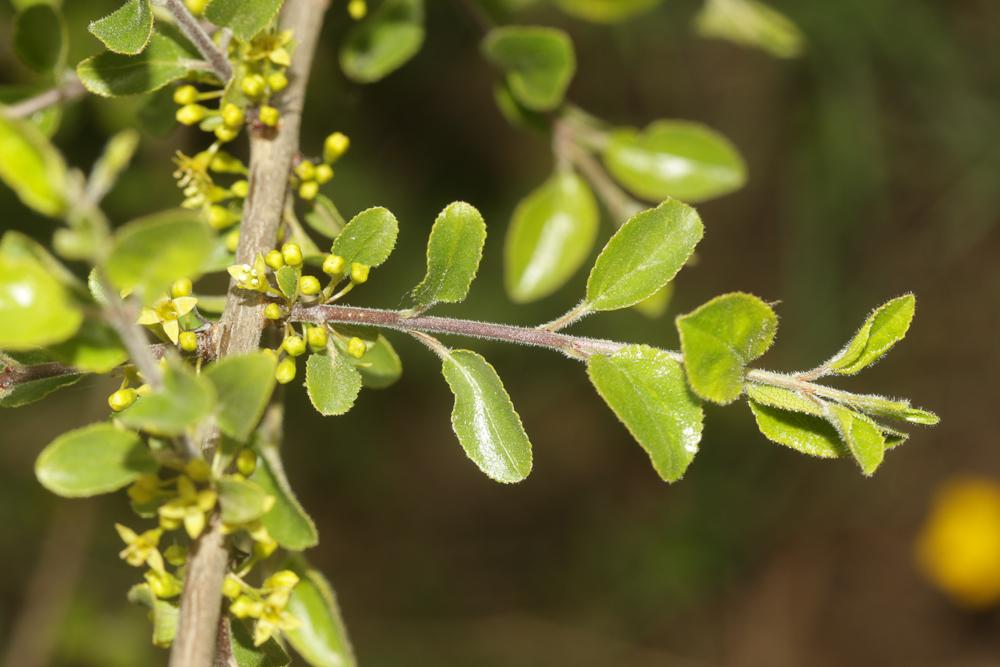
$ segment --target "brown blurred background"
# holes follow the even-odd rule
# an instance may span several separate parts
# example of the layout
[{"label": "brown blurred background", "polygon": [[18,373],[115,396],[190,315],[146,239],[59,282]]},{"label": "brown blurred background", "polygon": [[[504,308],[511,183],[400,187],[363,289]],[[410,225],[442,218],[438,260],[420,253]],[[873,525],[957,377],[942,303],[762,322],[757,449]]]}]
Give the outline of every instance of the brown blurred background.
[{"label": "brown blurred background", "polygon": [[[962,610],[927,584],[914,566],[913,545],[936,487],[954,474],[1000,475],[994,408],[1000,283],[1000,5],[994,0],[788,0],[772,3],[800,24],[810,43],[804,57],[788,62],[693,34],[695,0],[671,0],[649,15],[618,26],[589,26],[542,5],[526,10],[516,20],[562,26],[573,35],[580,61],[571,99],[611,122],[641,126],[659,117],[704,121],[732,138],[749,162],[749,187],[700,209],[708,230],[698,265],[681,273],[669,316],[653,322],[632,311],[587,320],[579,332],[676,347],[673,317],[724,291],[746,290],[781,304],[778,344],[760,363],[777,371],[809,367],[840,348],[871,307],[908,290],[918,294],[917,318],[907,340],[882,363],[844,386],[906,397],[942,415],[942,425],[918,432],[869,480],[850,463],[811,460],[764,441],[745,406],[709,407],[702,450],[683,482],[668,487],[589,386],[581,366],[551,353],[470,342],[500,370],[536,448],[531,478],[514,488],[491,483],[466,459],[449,428],[450,395],[432,355],[402,336],[392,337],[404,361],[404,378],[389,390],[365,393],[347,417],[323,419],[312,411],[301,387],[289,392],[286,456],[292,481],[320,528],[321,545],[309,554],[335,587],[363,666],[668,665],[686,666],[1000,665],[1000,615]],[[471,201],[485,214],[491,232],[481,274],[466,304],[441,311],[528,325],[554,317],[576,301],[585,277],[542,303],[515,308],[501,290],[502,239],[514,205],[552,169],[547,142],[509,127],[492,104],[494,74],[478,55],[478,31],[452,1],[429,0],[428,42],[416,60],[380,84],[359,88],[340,74],[335,52],[347,20],[340,6],[324,32],[306,115],[304,145],[316,153],[326,132],[343,129],[354,141],[329,191],[346,215],[375,204],[391,207],[401,221],[400,247],[353,303],[395,307],[423,272],[423,245],[436,212],[455,198]],[[114,521],[130,518],[124,495],[71,503],[51,497],[35,481],[31,468],[38,451],[61,431],[105,418],[108,384],[87,380],[29,408],[0,412],[0,644],[27,621],[35,639],[55,646],[52,664],[67,667],[159,665],[166,659],[149,645],[145,614],[124,600],[139,573],[119,561]],[[169,163],[174,149],[196,150],[203,139],[181,128],[165,138],[149,137],[106,207],[116,222],[179,203]],[[109,133],[132,122],[132,109],[92,99],[70,108],[56,139],[74,165],[90,166]],[[67,1],[76,60],[98,50],[85,23],[118,3]],[[48,240],[53,229],[0,188],[0,224]],[[9,49],[10,5],[0,13],[0,73],[6,83],[24,78]],[[68,604],[64,617],[24,604],[29,599]]]}]

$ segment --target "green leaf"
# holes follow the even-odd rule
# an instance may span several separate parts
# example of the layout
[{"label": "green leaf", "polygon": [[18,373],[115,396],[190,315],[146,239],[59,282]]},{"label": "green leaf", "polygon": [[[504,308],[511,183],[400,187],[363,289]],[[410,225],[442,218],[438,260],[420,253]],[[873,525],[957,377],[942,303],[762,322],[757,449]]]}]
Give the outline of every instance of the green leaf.
[{"label": "green leaf", "polygon": [[494,100],[500,112],[511,125],[518,128],[543,134],[547,134],[552,124],[544,113],[530,110],[525,107],[515,98],[506,81],[501,81],[494,88]]},{"label": "green leaf", "polygon": [[66,207],[66,167],[62,157],[34,124],[26,121],[8,118],[0,112],[0,155],[4,156],[0,163],[0,179],[13,189],[23,203],[39,213],[53,217],[61,216]]},{"label": "green leaf", "polygon": [[694,209],[676,200],[667,200],[657,207],[637,214],[627,221],[609,241],[598,257],[588,279],[586,300],[591,311],[607,311],[629,307],[651,296],[673,279],[689,258],[703,234],[703,226],[700,218]]},{"label": "green leaf", "polygon": [[[62,106],[54,105],[36,111],[24,117],[46,137],[52,137],[59,128],[62,117]],[[23,101],[36,96],[49,90],[51,86],[36,84],[10,85],[0,85],[0,104],[7,105]]]},{"label": "green leaf", "polygon": [[748,398],[758,404],[787,411],[793,411],[820,417],[825,415],[824,409],[820,403],[796,391],[776,386],[753,383],[747,383],[745,389]]},{"label": "green leaf", "polygon": [[316,410],[324,416],[337,416],[347,413],[353,406],[362,386],[362,379],[357,369],[347,359],[347,354],[340,352],[334,354],[332,349],[329,354],[318,353],[309,355],[306,366],[306,387],[309,398]]},{"label": "green leaf", "polygon": [[61,13],[58,9],[48,4],[37,4],[18,12],[14,20],[12,41],[14,49],[20,61],[35,72],[44,74],[62,69],[65,63],[67,48],[67,29]]},{"label": "green leaf", "polygon": [[60,260],[53,256],[45,246],[26,235],[14,230],[6,231],[0,241],[0,253],[12,258],[22,257],[36,262],[63,285],[83,299],[87,299],[89,294],[78,277],[63,264]]},{"label": "green leaf", "polygon": [[374,207],[357,214],[344,228],[332,245],[332,253],[344,257],[348,267],[355,262],[373,267],[377,267],[386,261],[394,248],[398,232],[398,223],[396,217],[388,210],[382,207]]},{"label": "green leaf", "polygon": [[915,313],[915,296],[907,293],[884,304],[871,313],[854,337],[841,351],[822,366],[839,375],[852,375],[873,364],[886,354],[893,346],[904,338],[909,328]]},{"label": "green leaf", "polygon": [[314,522],[304,509],[295,495],[287,479],[278,448],[267,442],[259,447],[260,458],[256,469],[250,479],[257,484],[269,495],[275,498],[275,504],[260,520],[269,533],[283,548],[293,551],[299,551],[315,546],[318,542],[318,533]]},{"label": "green leaf", "polygon": [[313,667],[353,667],[357,664],[333,589],[320,572],[308,566],[300,556],[291,562],[291,568],[301,579],[292,592],[286,609],[300,621],[299,628],[283,633],[294,649]]},{"label": "green leaf", "polygon": [[165,436],[176,436],[182,434],[199,423],[212,412],[216,402],[216,396],[212,384],[201,375],[197,375],[185,364],[176,362],[166,366],[162,389],[140,398],[130,407],[118,415],[118,419],[127,426],[154,434]]},{"label": "green leaf", "polygon": [[495,369],[479,354],[466,350],[452,350],[443,361],[443,374],[455,398],[452,420],[453,429],[466,453],[487,476],[499,482],[512,483],[521,481],[527,477],[533,467],[531,446],[520,419]]},{"label": "green leaf", "polygon": [[835,404],[828,404],[828,412],[827,417],[837,431],[866,476],[871,476],[883,460],[886,446],[885,438],[878,426],[868,418],[843,406]]},{"label": "green leaf", "polygon": [[513,301],[520,303],[533,301],[549,295],[564,285],[577,271],[590,254],[597,236],[599,221],[598,207],[593,195],[585,181],[572,171],[558,171],[516,207],[506,238],[504,262],[506,290]]},{"label": "green leaf", "polygon": [[852,407],[871,415],[905,421],[912,424],[929,425],[937,425],[941,419],[935,414],[925,410],[911,407],[909,401],[889,399],[885,397],[876,395],[864,395],[852,394],[849,402]]},{"label": "green leaf", "polygon": [[59,343],[71,337],[81,326],[83,319],[82,313],[61,284],[38,262],[25,256],[11,257],[7,251],[0,254],[0,350],[24,350]]},{"label": "green leaf", "polygon": [[331,199],[319,193],[313,201],[313,209],[305,214],[304,218],[309,227],[326,238],[333,239],[339,235],[347,223]]},{"label": "green leaf", "polygon": [[529,109],[535,111],[551,111],[561,105],[576,68],[575,54],[571,40],[565,32],[554,28],[510,26],[492,29],[483,42],[482,49],[486,59],[504,71],[509,88],[515,99]]},{"label": "green leaf", "polygon": [[801,55],[805,47],[805,38],[796,25],[780,12],[756,0],[708,0],[695,20],[696,29],[704,37],[722,39],[746,46],[760,48],[776,57],[791,58]]},{"label": "green leaf", "polygon": [[117,133],[108,141],[102,154],[94,166],[88,179],[87,190],[94,201],[98,202],[114,187],[123,171],[127,168],[139,144],[140,136],[138,132],[130,128]]},{"label": "green leaf", "polygon": [[555,4],[566,13],[581,19],[597,23],[614,23],[623,21],[641,13],[646,12],[661,4],[662,0],[555,0]]},{"label": "green leaf", "polygon": [[50,347],[49,349],[53,357],[62,363],[85,372],[98,373],[105,373],[127,361],[128,355],[114,329],[99,320],[86,319],[76,334],[68,340]]},{"label": "green leaf", "polygon": [[134,432],[121,429],[107,423],[98,423],[65,433],[50,443],[41,453],[36,461],[35,472],[40,483],[48,490],[63,497],[86,497],[115,491],[130,484],[141,475],[155,473],[157,465],[139,436]]},{"label": "green leaf", "polygon": [[206,9],[205,14],[206,18],[218,27],[231,29],[236,36],[244,40],[248,41],[269,25],[279,12],[283,0],[212,0]]},{"label": "green leaf", "polygon": [[425,37],[424,0],[384,0],[377,9],[365,20],[351,29],[340,52],[341,68],[350,79],[363,83],[371,83],[382,79],[401,67],[419,52]]},{"label": "green leaf", "polygon": [[290,658],[284,650],[273,637],[269,639],[260,646],[255,646],[249,621],[242,619],[230,618],[231,653],[237,667],[284,667],[291,664]]},{"label": "green leaf", "polygon": [[190,73],[206,67],[197,55],[178,42],[162,33],[157,32],[153,35],[145,49],[140,54],[133,56],[104,52],[83,61],[77,66],[77,73],[85,88],[91,93],[105,97],[136,95],[156,91],[172,82],[185,77]]},{"label": "green leaf", "polygon": [[261,418],[273,391],[275,380],[275,358],[264,351],[240,356],[230,356],[212,364],[204,371],[204,375],[213,386],[218,400],[216,417],[221,431],[239,442],[247,442]]},{"label": "green leaf", "polygon": [[457,303],[465,299],[478,270],[487,234],[485,221],[477,209],[465,202],[455,202],[446,207],[438,216],[432,228],[427,249],[427,271],[423,280],[413,291],[413,299],[420,306],[428,307],[438,302]]},{"label": "green leaf", "polygon": [[231,525],[243,525],[260,519],[275,506],[276,498],[269,494],[261,486],[238,475],[231,475],[217,480],[216,485],[218,492],[222,519],[224,523]]},{"label": "green leaf", "polygon": [[750,399],[748,403],[761,433],[771,441],[808,455],[823,458],[839,458],[847,455],[847,451],[836,430],[824,417],[787,410]]},{"label": "green leaf", "polygon": [[642,133],[632,128],[622,128],[611,132],[603,153],[604,162],[611,175],[634,194],[645,199],[659,201],[671,197],[694,203],[716,198],[741,188],[746,183],[746,169],[744,161],[730,141],[712,129],[696,123],[664,120],[653,123]]},{"label": "green leaf", "polygon": [[108,16],[90,23],[88,29],[111,52],[128,55],[136,55],[144,50],[152,37],[153,33],[154,19],[150,0],[127,0],[125,4]]},{"label": "green leaf", "polygon": [[663,480],[673,482],[681,479],[697,452],[702,433],[703,410],[686,385],[680,364],[663,351],[646,346],[633,345],[624,348],[612,355],[596,355],[589,358],[587,363],[588,375],[600,395],[650,457],[654,468]]},{"label": "green leaf", "polygon": [[[372,389],[383,389],[393,385],[402,375],[402,365],[399,357],[389,340],[376,330],[365,327],[351,327],[338,325],[337,330],[345,336],[355,336],[364,340],[367,346],[367,351],[361,359],[348,356],[348,360],[355,366],[361,375],[364,387]],[[335,343],[340,351],[346,353],[346,344],[338,339]]]},{"label": "green leaf", "polygon": [[635,304],[633,308],[649,319],[657,319],[663,316],[667,311],[671,302],[674,290],[672,283],[669,283],[646,299]]},{"label": "green leaf", "polygon": [[148,584],[137,584],[130,589],[127,596],[128,602],[148,608],[153,628],[152,642],[155,647],[166,648],[171,645],[176,634],[179,616],[179,607],[175,603],[157,598],[151,590]]},{"label": "green leaf", "polygon": [[139,292],[147,303],[153,301],[176,280],[182,278],[196,278],[203,270],[212,253],[214,235],[193,211],[179,210],[165,212],[130,222],[116,232],[111,252],[104,267],[108,277],[115,287],[122,290],[133,290]]},{"label": "green leaf", "polygon": [[286,265],[276,271],[275,276],[278,287],[282,294],[288,299],[295,299],[298,293],[298,283],[302,273],[300,267],[294,267]]},{"label": "green leaf", "polygon": [[777,316],[767,304],[755,296],[742,293],[731,293],[714,298],[694,311],[678,317],[676,321],[689,382],[694,391],[704,399],[723,404],[731,402],[740,396],[743,388],[745,368],[747,364],[763,355],[772,344],[777,330]]},{"label": "green leaf", "polygon": [[59,389],[72,385],[79,381],[82,376],[78,374],[73,373],[27,381],[22,381],[12,386],[0,389],[0,408],[15,408],[30,404],[40,400]]}]

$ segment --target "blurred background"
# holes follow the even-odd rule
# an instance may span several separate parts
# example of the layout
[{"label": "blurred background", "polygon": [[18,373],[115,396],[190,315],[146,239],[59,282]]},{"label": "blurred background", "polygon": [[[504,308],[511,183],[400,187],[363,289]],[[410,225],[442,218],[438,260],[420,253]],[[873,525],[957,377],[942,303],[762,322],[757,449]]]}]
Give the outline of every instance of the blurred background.
[{"label": "blurred background", "polygon": [[[765,441],[744,404],[708,408],[702,449],[683,482],[667,486],[590,386],[580,365],[548,352],[465,342],[495,363],[533,439],[536,465],[527,482],[511,487],[491,483],[466,459],[450,429],[451,397],[432,355],[403,336],[392,337],[406,368],[402,380],[384,392],[366,391],[348,416],[323,419],[312,410],[300,386],[289,392],[286,454],[291,481],[320,528],[321,543],[309,557],[334,582],[361,664],[380,667],[428,665],[734,665],[1000,665],[1000,619],[990,594],[976,602],[940,592],[916,565],[916,547],[933,508],[967,477],[983,479],[973,510],[955,509],[956,521],[996,501],[991,479],[1000,482],[1000,450],[993,422],[1000,322],[1000,5],[994,0],[774,0],[808,37],[803,57],[787,60],[696,35],[690,25],[697,1],[673,0],[635,20],[610,27],[584,23],[537,2],[515,20],[563,27],[575,40],[580,66],[569,96],[580,106],[614,123],[642,126],[660,117],[708,123],[732,139],[748,161],[751,181],[741,192],[699,207],[707,228],[698,265],[681,272],[668,316],[652,321],[631,310],[587,320],[579,333],[677,347],[673,318],[721,292],[745,289],[779,305],[779,342],[759,364],[778,371],[811,367],[841,347],[872,307],[911,289],[919,300],[910,336],[884,362],[843,386],[908,397],[943,417],[941,426],[916,431],[870,480],[850,462],[812,460]],[[502,240],[513,208],[553,167],[547,140],[510,128],[493,104],[494,71],[478,55],[478,29],[456,1],[428,1],[428,42],[414,61],[379,84],[363,87],[347,82],[336,63],[337,45],[349,21],[337,2],[324,31],[305,116],[303,148],[317,154],[326,133],[342,129],[353,141],[328,192],[347,216],[374,204],[390,207],[401,221],[400,247],[353,303],[394,308],[422,275],[425,238],[437,212],[454,199],[468,200],[483,211],[491,231],[482,270],[467,303],[441,312],[528,325],[550,319],[576,303],[585,275],[557,295],[529,306],[514,306],[501,289]],[[165,653],[151,648],[144,611],[127,604],[124,593],[140,574],[117,559],[120,544],[111,524],[130,517],[124,494],[71,503],[53,498],[36,483],[31,467],[39,450],[61,431],[105,418],[109,384],[86,380],[33,406],[0,414],[0,646],[15,636],[51,646],[51,665],[108,667],[165,664]],[[170,161],[174,150],[197,151],[204,140],[192,130],[177,129],[167,136],[150,136],[105,207],[116,222],[179,203]],[[76,166],[89,167],[111,132],[135,122],[132,107],[89,99],[69,107],[55,140]],[[986,510],[982,521],[959,521],[943,551],[972,549],[971,588],[1000,570],[1000,519]],[[65,2],[72,34],[71,63],[99,50],[85,23],[120,2]],[[49,241],[53,229],[0,187],[0,225]],[[0,8],[0,75],[6,84],[27,79],[9,49],[10,5]]]}]

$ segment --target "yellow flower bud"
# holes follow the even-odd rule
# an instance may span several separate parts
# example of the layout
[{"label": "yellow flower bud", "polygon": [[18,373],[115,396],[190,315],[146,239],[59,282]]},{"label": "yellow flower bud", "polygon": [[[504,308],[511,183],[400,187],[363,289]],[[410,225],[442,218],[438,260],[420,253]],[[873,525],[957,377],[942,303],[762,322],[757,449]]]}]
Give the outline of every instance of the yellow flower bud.
[{"label": "yellow flower bud", "polygon": [[302,160],[295,168],[295,173],[301,180],[306,181],[314,180],[316,168],[312,162],[308,160]]},{"label": "yellow flower bud", "polygon": [[233,183],[229,190],[237,197],[240,198],[246,198],[249,191],[249,185],[247,180],[242,179]]},{"label": "yellow flower bud", "polygon": [[282,72],[274,72],[268,76],[267,81],[268,85],[272,92],[279,92],[285,89],[288,84],[287,76]]},{"label": "yellow flower bud", "polygon": [[188,278],[183,278],[174,282],[171,288],[171,296],[174,298],[186,297],[191,295],[193,288],[192,281]]},{"label": "yellow flower bud", "polygon": [[299,292],[304,295],[309,296],[313,296],[320,293],[322,288],[319,280],[313,276],[304,275],[299,278]]},{"label": "yellow flower bud", "polygon": [[301,184],[298,191],[299,196],[304,200],[309,201],[315,199],[319,192],[319,184],[315,181],[306,181]]},{"label": "yellow flower bud", "polygon": [[290,357],[286,357],[278,363],[275,373],[275,376],[278,383],[283,384],[288,384],[294,380],[296,373],[296,365],[294,359]]},{"label": "yellow flower bud", "polygon": [[257,455],[252,449],[244,448],[238,454],[235,461],[236,469],[242,474],[248,477],[254,473],[257,465]]},{"label": "yellow flower bud", "polygon": [[203,14],[208,4],[209,0],[184,0],[185,5],[192,14],[196,16],[199,16]]},{"label": "yellow flower bud", "polygon": [[356,284],[361,284],[367,282],[370,272],[370,266],[355,262],[351,264],[351,281]]},{"label": "yellow flower bud", "polygon": [[228,574],[223,583],[222,594],[229,599],[236,599],[241,593],[243,587],[239,580]]},{"label": "yellow flower bud", "polygon": [[168,599],[178,596],[182,591],[182,584],[178,578],[166,571],[147,571],[144,576],[151,590],[156,597],[162,599]]},{"label": "yellow flower bud", "polygon": [[183,546],[178,544],[174,544],[166,548],[163,553],[163,558],[171,565],[175,567],[179,567],[185,564],[187,560],[188,550]]},{"label": "yellow flower bud", "polygon": [[241,619],[248,618],[257,618],[263,613],[264,609],[263,602],[251,598],[245,595],[240,595],[230,606],[230,612],[236,617]]},{"label": "yellow flower bud", "polygon": [[194,125],[202,121],[207,115],[209,110],[201,105],[195,104],[188,104],[178,109],[175,115],[177,121],[184,125]]},{"label": "yellow flower bud", "polygon": [[297,244],[291,243],[287,243],[282,246],[281,251],[286,264],[293,267],[297,267],[302,265],[303,259],[301,249]]},{"label": "yellow flower bud", "polygon": [[350,140],[346,135],[340,132],[334,132],[327,137],[324,143],[324,161],[328,163],[333,163],[345,153],[349,150]]},{"label": "yellow flower bud", "polygon": [[239,230],[233,230],[226,235],[225,240],[225,246],[228,251],[235,253],[238,247],[240,236]]},{"label": "yellow flower bud", "polygon": [[265,91],[266,82],[262,76],[258,74],[249,74],[241,81],[241,89],[244,94],[251,98],[255,99],[261,96]]},{"label": "yellow flower bud", "polygon": [[265,262],[267,266],[276,271],[284,267],[285,263],[282,253],[277,250],[270,250],[265,256]]},{"label": "yellow flower bud", "polygon": [[216,137],[220,142],[225,143],[231,142],[237,138],[239,134],[239,130],[230,128],[223,126],[215,128],[214,133]]},{"label": "yellow flower bud", "polygon": [[348,354],[353,357],[359,359],[367,352],[367,345],[361,338],[353,337],[348,342],[346,348]]},{"label": "yellow flower bud", "polygon": [[179,334],[179,346],[181,350],[191,353],[198,351],[198,339],[196,333],[189,331],[184,331]]},{"label": "yellow flower bud", "polygon": [[290,570],[281,570],[268,577],[264,582],[262,588],[266,590],[289,590],[295,587],[298,583],[300,579],[296,573]]},{"label": "yellow flower bud", "polygon": [[217,205],[213,205],[208,208],[207,216],[209,225],[215,229],[221,230],[230,226],[238,220],[235,215],[225,207]]},{"label": "yellow flower bud", "polygon": [[213,171],[221,173],[236,174],[241,174],[246,173],[246,168],[242,161],[234,156],[223,151],[218,151],[212,158],[209,167]]},{"label": "yellow flower bud", "polygon": [[260,121],[265,125],[272,127],[276,127],[280,120],[280,113],[276,107],[265,105],[259,108],[258,116]]},{"label": "yellow flower bud", "polygon": [[211,468],[208,462],[200,458],[194,458],[187,462],[185,466],[185,473],[195,482],[203,483],[209,481],[212,475]]},{"label": "yellow flower bud", "polygon": [[276,303],[269,303],[265,306],[264,313],[265,318],[269,320],[280,320],[283,315],[281,307]]},{"label": "yellow flower bud", "polygon": [[136,390],[129,388],[117,390],[109,396],[108,401],[109,407],[115,412],[120,412],[131,406],[135,401],[137,397]]},{"label": "yellow flower bud", "polygon": [[338,276],[343,273],[346,263],[345,259],[338,255],[330,254],[324,260],[322,267],[323,272],[331,276]]},{"label": "yellow flower bud", "polygon": [[298,357],[305,353],[306,349],[306,345],[302,337],[295,335],[290,335],[285,337],[282,343],[282,347],[291,357]]},{"label": "yellow flower bud", "polygon": [[323,163],[325,164],[318,165],[315,170],[315,179],[319,184],[324,184],[330,181],[334,176],[334,171],[329,164]]},{"label": "yellow flower bud", "polygon": [[183,106],[194,104],[198,101],[199,93],[197,89],[191,85],[184,85],[177,88],[174,92],[173,99],[176,104]]},{"label": "yellow flower bud", "polygon": [[328,335],[326,327],[321,325],[309,328],[306,336],[309,347],[316,352],[326,348],[328,340]]},{"label": "yellow flower bud", "polygon": [[350,0],[347,7],[349,15],[355,20],[361,20],[367,15],[367,5],[365,0]]},{"label": "yellow flower bud", "polygon": [[243,110],[235,104],[227,103],[222,110],[222,118],[225,126],[232,129],[236,129],[242,126],[245,120],[245,115]]}]

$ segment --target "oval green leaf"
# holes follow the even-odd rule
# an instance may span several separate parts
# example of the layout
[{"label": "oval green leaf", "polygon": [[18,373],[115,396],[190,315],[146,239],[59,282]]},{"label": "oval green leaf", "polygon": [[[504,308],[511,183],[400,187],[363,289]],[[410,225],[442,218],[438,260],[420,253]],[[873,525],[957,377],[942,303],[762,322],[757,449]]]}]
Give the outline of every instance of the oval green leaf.
[{"label": "oval green leaf", "polygon": [[236,36],[244,40],[248,41],[269,25],[277,15],[284,0],[212,0],[206,9],[205,14],[206,18],[218,27],[231,29]]},{"label": "oval green leaf", "polygon": [[331,252],[344,258],[348,267],[355,262],[373,267],[377,267],[386,261],[394,248],[398,233],[398,221],[390,211],[382,207],[374,207],[361,212],[351,219],[334,241]]},{"label": "oval green leaf", "polygon": [[907,294],[889,301],[873,311],[853,338],[838,354],[824,364],[824,368],[841,375],[852,375],[877,362],[897,343],[905,337],[915,313],[915,298],[913,294]]},{"label": "oval green leaf", "polygon": [[223,523],[231,525],[244,525],[262,518],[275,504],[275,497],[269,494],[259,485],[239,475],[231,475],[217,480],[216,484]]},{"label": "oval green leaf", "polygon": [[598,257],[588,279],[586,300],[591,311],[607,311],[629,307],[651,296],[671,281],[686,262],[703,235],[703,225],[697,213],[692,207],[675,200],[666,200],[658,207],[637,214],[627,221],[609,241]]},{"label": "oval green leaf", "polygon": [[34,124],[26,121],[7,118],[0,112],[0,154],[3,158],[0,162],[0,177],[18,196],[25,205],[42,214],[53,217],[61,215],[66,207],[66,167],[62,157]]},{"label": "oval green leaf", "polygon": [[86,497],[115,491],[126,486],[142,475],[154,473],[158,467],[140,437],[135,432],[119,429],[105,422],[70,431],[57,438],[42,451],[35,463],[36,477],[45,488],[62,497]]},{"label": "oval green leaf", "polygon": [[681,121],[659,121],[652,124],[642,133],[632,128],[617,129],[611,133],[603,153],[604,163],[613,177],[638,197],[655,201],[671,197],[695,203],[725,195],[742,187],[746,181],[746,168],[743,159],[730,141],[720,134],[700,124]]},{"label": "oval green leaf", "polygon": [[401,67],[418,53],[423,44],[425,33],[423,0],[385,0],[369,17],[350,31],[340,52],[341,68],[350,79],[363,83],[372,83],[387,76]]},{"label": "oval green leaf", "polygon": [[119,54],[108,51],[82,61],[77,67],[77,73],[85,88],[91,93],[105,97],[136,95],[155,91],[174,81],[185,77],[192,72],[206,67],[197,54],[191,52],[172,38],[158,32],[153,35],[145,49],[139,55],[131,56]]},{"label": "oval green leaf", "polygon": [[292,591],[287,607],[288,611],[301,622],[298,628],[283,633],[295,650],[313,667],[353,667],[357,664],[334,592],[327,580],[316,570],[309,566],[300,556],[289,565],[300,576],[300,581]]},{"label": "oval green leaf", "polygon": [[0,253],[0,349],[11,350],[25,350],[62,342],[77,332],[83,320],[82,313],[61,284],[39,263],[25,256],[13,257],[6,253]]},{"label": "oval green leaf", "polygon": [[199,423],[212,412],[216,402],[215,392],[211,384],[201,375],[196,375],[185,363],[173,363],[166,366],[162,389],[140,398],[130,407],[118,415],[118,419],[125,425],[157,435],[170,436],[180,435]]},{"label": "oval green leaf", "polygon": [[635,345],[624,348],[612,355],[596,355],[589,358],[587,364],[589,378],[600,395],[649,456],[654,468],[663,480],[673,482],[681,479],[698,450],[702,432],[703,410],[686,385],[680,364],[663,351],[646,346]]},{"label": "oval green leaf", "polygon": [[269,495],[275,498],[274,506],[261,518],[262,523],[272,537],[286,550],[301,551],[318,544],[318,533],[314,522],[304,509],[295,495],[288,481],[276,446],[265,444],[260,447],[258,465],[250,479],[257,484]]},{"label": "oval green leaf", "polygon": [[62,69],[65,63],[67,47],[67,30],[61,12],[51,4],[43,3],[32,5],[17,13],[14,20],[12,41],[14,49],[20,61],[37,73],[45,74]]},{"label": "oval green leaf", "polygon": [[519,303],[530,302],[547,296],[562,287],[577,271],[591,253],[599,228],[599,212],[594,196],[585,181],[572,171],[559,171],[518,205],[514,212],[505,243],[505,286],[511,299]]},{"label": "oval green leaf", "polygon": [[552,28],[532,26],[527,27],[510,26],[492,29],[483,42],[482,49],[486,58],[505,73],[506,81],[513,96],[528,109],[535,111],[550,111],[561,105],[576,68],[576,60],[572,42],[565,32]]},{"label": "oval green leaf", "polygon": [[275,383],[275,358],[264,351],[240,356],[230,356],[210,365],[204,372],[204,377],[213,385],[217,398],[216,420],[223,433],[240,442],[247,442],[261,418],[273,391]]},{"label": "oval green leaf", "polygon": [[361,376],[353,364],[348,361],[345,353],[330,350],[330,352],[311,354],[307,360],[305,384],[309,398],[316,410],[324,416],[336,416],[344,414],[352,408],[362,386]]},{"label": "oval green leaf", "polygon": [[866,477],[873,474],[883,460],[886,447],[885,437],[880,429],[873,421],[861,414],[836,404],[828,404],[827,418],[837,431]]},{"label": "oval green leaf", "polygon": [[811,456],[822,458],[839,458],[847,455],[848,453],[835,428],[822,416],[783,409],[775,405],[770,405],[751,398],[748,403],[761,433],[771,441]]},{"label": "oval green leaf", "polygon": [[555,0],[555,4],[566,13],[578,18],[597,23],[614,23],[624,21],[636,15],[649,11],[660,4],[663,0]]},{"label": "oval green leaf", "polygon": [[68,340],[50,347],[49,351],[57,361],[82,371],[94,373],[105,373],[127,361],[128,355],[114,329],[105,323],[95,319],[86,319],[76,334]]},{"label": "oval green leaf", "polygon": [[487,234],[485,220],[476,208],[464,202],[455,202],[446,207],[438,216],[432,228],[427,247],[427,271],[423,280],[413,291],[413,299],[419,306],[428,307],[438,302],[457,303],[465,299],[478,270]]},{"label": "oval green leaf", "polygon": [[759,48],[776,57],[791,58],[801,55],[805,47],[805,37],[796,25],[784,15],[771,7],[756,0],[708,0],[694,21],[697,29],[702,36],[725,40],[745,46]]},{"label": "oval green leaf", "polygon": [[0,408],[16,408],[39,401],[57,390],[74,384],[80,380],[82,375],[74,373],[26,381],[21,381],[11,386],[4,386],[0,382]]},{"label": "oval green leaf", "polygon": [[137,55],[145,49],[153,34],[154,18],[150,0],[128,0],[125,4],[108,16],[90,23],[88,30],[112,52],[127,55]]},{"label": "oval green leaf", "polygon": [[443,361],[443,374],[456,399],[451,417],[453,429],[467,455],[490,478],[503,483],[513,483],[521,481],[527,477],[532,467],[532,449],[521,421],[495,369],[479,354],[466,350],[454,350]]}]

